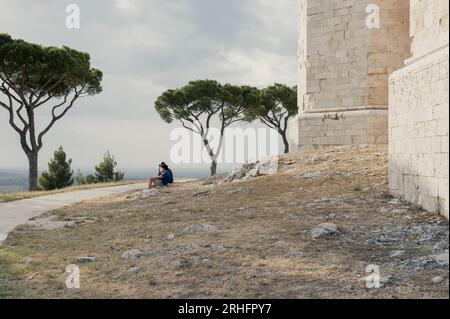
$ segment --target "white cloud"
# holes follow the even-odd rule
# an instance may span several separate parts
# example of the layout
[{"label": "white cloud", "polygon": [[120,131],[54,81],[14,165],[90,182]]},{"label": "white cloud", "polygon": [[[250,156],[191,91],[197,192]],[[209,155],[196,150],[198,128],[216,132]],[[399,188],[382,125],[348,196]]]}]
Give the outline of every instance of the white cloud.
[{"label": "white cloud", "polygon": [[137,8],[134,0],[115,0],[115,7],[119,9],[131,12],[135,12]]}]

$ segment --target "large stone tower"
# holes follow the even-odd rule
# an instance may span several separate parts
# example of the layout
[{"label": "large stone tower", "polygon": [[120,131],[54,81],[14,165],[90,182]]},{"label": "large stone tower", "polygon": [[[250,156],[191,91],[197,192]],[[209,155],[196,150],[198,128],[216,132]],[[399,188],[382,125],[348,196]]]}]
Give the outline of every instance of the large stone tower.
[{"label": "large stone tower", "polygon": [[438,212],[448,217],[449,209],[449,0],[299,0],[300,23],[299,28],[299,115],[291,121],[289,135],[293,150],[331,145],[360,144],[384,144],[389,142],[389,171],[391,192],[432,212]]},{"label": "large stone tower", "polygon": [[388,78],[390,74],[404,65],[404,60],[410,56],[409,25],[409,0],[299,0],[300,23],[299,28],[299,115],[290,122],[289,136],[294,150],[329,145],[362,144],[386,144],[388,140]]}]

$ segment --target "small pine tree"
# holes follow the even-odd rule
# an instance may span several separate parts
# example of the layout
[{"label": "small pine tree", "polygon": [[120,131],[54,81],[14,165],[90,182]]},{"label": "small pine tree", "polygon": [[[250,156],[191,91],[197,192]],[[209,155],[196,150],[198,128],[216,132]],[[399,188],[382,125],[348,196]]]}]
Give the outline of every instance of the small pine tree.
[{"label": "small pine tree", "polygon": [[87,184],[94,184],[98,181],[96,181],[96,177],[93,175],[91,174],[87,176],[86,179]]},{"label": "small pine tree", "polygon": [[46,190],[50,190],[61,189],[67,187],[72,186],[74,182],[73,176],[73,172],[71,169],[72,160],[67,158],[66,154],[61,145],[58,150],[54,152],[54,156],[48,164],[48,171],[43,172],[39,180],[39,183],[42,189]]},{"label": "small pine tree", "polygon": [[87,183],[86,177],[82,174],[80,170],[78,170],[76,175],[75,176],[75,181],[77,185],[86,185]]},{"label": "small pine tree", "polygon": [[96,181],[102,183],[122,180],[124,177],[124,172],[116,172],[115,169],[117,165],[114,156],[111,155],[109,151],[107,151],[102,160],[95,168],[95,177]]},{"label": "small pine tree", "polygon": [[114,181],[117,182],[122,181],[124,179],[125,173],[121,171],[117,171],[119,172],[115,172],[114,175]]}]

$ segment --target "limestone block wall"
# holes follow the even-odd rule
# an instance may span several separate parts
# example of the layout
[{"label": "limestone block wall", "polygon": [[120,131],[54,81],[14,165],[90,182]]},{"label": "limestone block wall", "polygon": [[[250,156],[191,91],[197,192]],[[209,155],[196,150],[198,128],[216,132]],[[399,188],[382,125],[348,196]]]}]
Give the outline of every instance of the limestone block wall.
[{"label": "limestone block wall", "polygon": [[[293,150],[332,145],[359,144],[386,144],[388,140],[388,77],[393,71],[404,66],[404,60],[410,56],[409,22],[409,0],[299,0],[299,62],[298,67],[299,115],[290,121],[288,136]],[[371,12],[366,11],[374,5],[379,8],[380,19],[379,28],[369,28],[366,22]]]},{"label": "limestone block wall", "polygon": [[426,56],[418,60],[393,74],[390,79],[389,131],[390,133],[389,148],[390,188],[393,193],[402,197],[409,202],[415,203],[432,212],[439,212],[448,218],[449,214],[449,109],[449,52],[447,47]]},{"label": "limestone block wall", "polygon": [[[299,53],[299,100],[301,112],[316,111],[340,110],[341,111],[379,106],[387,107],[388,99],[388,75],[402,66],[410,51],[409,30],[409,0],[300,0]],[[369,28],[366,24],[366,20],[369,14],[366,10],[369,6],[375,4],[380,8],[380,28]]]},{"label": "limestone block wall", "polygon": [[309,146],[346,145],[381,144],[387,144],[388,140],[388,119],[386,110],[382,109],[371,109],[369,110],[364,109],[359,110],[329,113],[301,113],[298,118],[300,122],[298,143],[305,149]]},{"label": "limestone block wall", "polygon": [[418,57],[428,53],[448,44],[449,13],[449,2],[445,0],[411,0],[411,24],[410,31],[412,39],[412,50],[413,56]]},{"label": "limestone block wall", "polygon": [[389,146],[390,188],[393,193],[432,212],[438,212],[449,218],[449,188],[448,184],[449,176],[449,113],[449,29],[449,7],[448,0],[411,0],[410,15],[411,25],[410,29],[412,57],[405,61],[406,67],[393,73],[390,78],[389,85]]}]

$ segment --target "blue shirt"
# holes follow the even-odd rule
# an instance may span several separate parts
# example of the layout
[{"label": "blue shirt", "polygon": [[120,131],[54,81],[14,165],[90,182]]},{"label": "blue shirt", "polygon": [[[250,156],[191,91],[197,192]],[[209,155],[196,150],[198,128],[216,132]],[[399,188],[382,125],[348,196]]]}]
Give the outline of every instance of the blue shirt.
[{"label": "blue shirt", "polygon": [[166,171],[161,174],[162,179],[161,180],[163,185],[168,185],[170,182],[172,174],[171,176],[170,172]]}]

